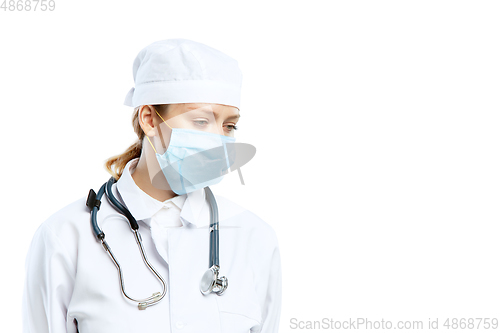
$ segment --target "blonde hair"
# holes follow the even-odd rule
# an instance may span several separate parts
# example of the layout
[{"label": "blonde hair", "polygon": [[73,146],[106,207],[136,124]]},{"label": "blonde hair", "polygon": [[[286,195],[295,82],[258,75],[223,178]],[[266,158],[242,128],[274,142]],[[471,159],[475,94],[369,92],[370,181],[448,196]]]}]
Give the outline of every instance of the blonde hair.
[{"label": "blonde hair", "polygon": [[[142,150],[143,141],[145,134],[141,127],[139,123],[139,110],[142,108],[139,106],[134,109],[134,112],[132,118],[132,124],[134,131],[138,137],[137,141],[127,148],[122,154],[114,156],[106,160],[104,165],[107,171],[117,180],[121,177],[127,163],[131,160],[140,157]],[[159,105],[153,105],[161,116],[165,118],[168,111],[169,104],[163,104]]]}]

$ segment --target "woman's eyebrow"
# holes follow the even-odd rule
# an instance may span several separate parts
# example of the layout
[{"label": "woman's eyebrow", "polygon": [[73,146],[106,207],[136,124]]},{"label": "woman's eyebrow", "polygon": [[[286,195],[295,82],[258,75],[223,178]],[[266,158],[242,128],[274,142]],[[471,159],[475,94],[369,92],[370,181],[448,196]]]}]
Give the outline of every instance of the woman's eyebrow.
[{"label": "woman's eyebrow", "polygon": [[241,117],[239,113],[238,115],[234,115],[227,118],[228,119],[239,119]]},{"label": "woman's eyebrow", "polygon": [[[192,109],[200,111],[207,113],[212,113],[216,119],[220,116],[219,115],[217,112],[210,110],[204,109],[201,107],[190,107],[190,109]],[[239,114],[235,115],[233,115],[226,118],[228,119],[238,119],[242,116]]]}]

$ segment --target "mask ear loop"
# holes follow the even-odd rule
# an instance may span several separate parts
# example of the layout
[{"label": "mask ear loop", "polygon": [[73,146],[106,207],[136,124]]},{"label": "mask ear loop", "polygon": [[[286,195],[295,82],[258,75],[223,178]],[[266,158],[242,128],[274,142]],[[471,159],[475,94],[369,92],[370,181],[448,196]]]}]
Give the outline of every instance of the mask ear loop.
[{"label": "mask ear loop", "polygon": [[[156,108],[151,105],[155,111],[165,124],[171,129],[173,128],[168,125],[168,124],[161,116],[157,111]],[[157,152],[155,148],[151,142],[148,136],[146,134],[146,137],[151,145],[155,152],[156,154]]]},{"label": "mask ear loop", "polygon": [[157,111],[156,108],[152,107],[156,110],[155,111],[162,120],[164,123],[165,121],[165,125],[166,123],[167,125],[171,130],[173,128],[169,126],[168,123],[167,123],[166,122],[161,116]]}]

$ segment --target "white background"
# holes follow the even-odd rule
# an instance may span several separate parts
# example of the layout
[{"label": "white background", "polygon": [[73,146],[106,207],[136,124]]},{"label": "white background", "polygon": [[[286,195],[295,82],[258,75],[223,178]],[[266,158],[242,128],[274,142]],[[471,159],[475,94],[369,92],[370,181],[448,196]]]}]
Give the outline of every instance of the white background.
[{"label": "white background", "polygon": [[105,159],[122,152],[137,139],[131,125],[132,108],[122,105],[126,94],[133,85],[132,63],[137,53],[146,45],[162,39],[185,38],[204,43],[237,59],[243,74],[241,116],[236,140],[253,144],[258,149],[255,158],[242,169],[245,185],[241,185],[236,172],[212,189],[256,213],[275,229],[280,243],[283,273],[283,301],[280,332],[309,331],[291,328],[291,320],[309,321],[326,319],[347,320],[362,317],[374,321],[421,320],[455,318],[500,317],[499,223],[500,183],[500,101],[500,4],[496,1],[100,1],[56,2],[55,12],[0,11],[0,100],[2,109],[1,200],[2,226],[1,259],[2,275],[1,331],[21,331],[21,299],[24,275],[24,260],[35,229],[53,213],[97,188],[109,178],[103,166]]}]

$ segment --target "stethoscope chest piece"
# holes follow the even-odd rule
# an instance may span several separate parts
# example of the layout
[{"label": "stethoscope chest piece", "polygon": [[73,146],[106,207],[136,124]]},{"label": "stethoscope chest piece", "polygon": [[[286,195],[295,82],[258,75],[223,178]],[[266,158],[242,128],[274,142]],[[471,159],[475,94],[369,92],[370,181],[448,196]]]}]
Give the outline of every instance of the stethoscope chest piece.
[{"label": "stethoscope chest piece", "polygon": [[200,290],[203,295],[207,295],[213,292],[220,296],[222,295],[227,288],[228,284],[228,279],[224,276],[218,277],[219,270],[218,266],[214,265],[208,269],[204,274],[200,282]]}]

